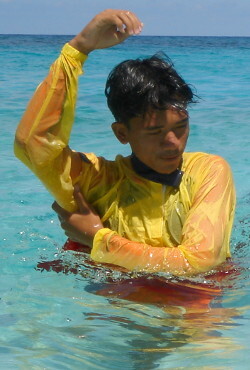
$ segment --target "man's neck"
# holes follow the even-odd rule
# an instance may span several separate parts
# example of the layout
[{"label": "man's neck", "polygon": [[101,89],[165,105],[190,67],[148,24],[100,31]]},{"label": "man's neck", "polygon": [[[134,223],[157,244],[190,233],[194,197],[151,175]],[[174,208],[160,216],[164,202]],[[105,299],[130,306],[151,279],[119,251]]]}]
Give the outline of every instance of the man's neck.
[{"label": "man's neck", "polygon": [[135,172],[142,177],[154,182],[161,183],[161,184],[175,187],[179,187],[180,184],[184,173],[181,169],[177,168],[176,170],[169,174],[162,174],[155,171],[151,168],[146,165],[137,158],[133,152],[131,155],[131,160],[132,166]]}]

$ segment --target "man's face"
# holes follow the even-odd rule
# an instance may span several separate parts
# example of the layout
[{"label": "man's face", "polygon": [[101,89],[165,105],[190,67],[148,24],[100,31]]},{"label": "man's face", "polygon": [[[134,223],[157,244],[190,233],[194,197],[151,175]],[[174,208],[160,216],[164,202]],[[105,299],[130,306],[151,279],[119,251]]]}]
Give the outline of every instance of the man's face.
[{"label": "man's face", "polygon": [[144,117],[138,117],[134,118],[129,121],[129,127],[126,133],[126,139],[135,155],[145,164],[154,170],[160,173],[167,174],[172,172],[177,169],[181,161],[183,152],[185,148],[189,132],[189,124],[188,115],[186,112],[177,110],[173,108],[166,110],[156,110],[146,114]]}]

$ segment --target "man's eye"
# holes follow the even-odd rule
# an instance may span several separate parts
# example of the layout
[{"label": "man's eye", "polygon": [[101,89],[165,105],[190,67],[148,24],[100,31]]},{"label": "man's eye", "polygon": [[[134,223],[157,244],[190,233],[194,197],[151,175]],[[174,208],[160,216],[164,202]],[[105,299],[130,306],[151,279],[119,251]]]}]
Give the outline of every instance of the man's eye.
[{"label": "man's eye", "polygon": [[183,124],[176,126],[176,129],[181,129],[186,128],[188,124],[187,123],[183,123]]},{"label": "man's eye", "polygon": [[148,132],[149,135],[156,135],[161,133],[161,130],[159,129],[155,130],[153,130]]}]

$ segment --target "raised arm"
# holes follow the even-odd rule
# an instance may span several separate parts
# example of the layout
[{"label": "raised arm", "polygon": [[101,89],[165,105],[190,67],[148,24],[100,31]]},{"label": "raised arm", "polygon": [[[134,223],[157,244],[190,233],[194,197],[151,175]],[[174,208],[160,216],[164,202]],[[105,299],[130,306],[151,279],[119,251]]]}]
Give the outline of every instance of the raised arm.
[{"label": "raised arm", "polygon": [[70,150],[68,143],[73,123],[78,84],[78,77],[82,72],[82,64],[87,58],[86,54],[96,49],[109,47],[118,44],[131,35],[140,32],[142,25],[136,16],[131,12],[119,10],[107,10],[97,15],[79,34],[63,47],[61,54],[51,67],[48,76],[38,87],[16,131],[15,146],[15,154],[22,161],[37,175],[60,205],[70,211],[76,210],[76,206],[73,194],[73,186],[82,170],[82,163],[79,154]]},{"label": "raised arm", "polygon": [[81,162],[77,153],[71,151],[68,146],[69,137],[73,123],[78,81],[78,77],[82,72],[82,63],[87,57],[67,44],[63,48],[60,56],[53,64],[47,77],[38,87],[28,106],[26,111],[17,129],[14,147],[15,154],[23,163],[29,167],[44,184],[61,205],[70,210],[76,209],[73,197],[73,192],[72,179],[77,176],[81,168]]}]

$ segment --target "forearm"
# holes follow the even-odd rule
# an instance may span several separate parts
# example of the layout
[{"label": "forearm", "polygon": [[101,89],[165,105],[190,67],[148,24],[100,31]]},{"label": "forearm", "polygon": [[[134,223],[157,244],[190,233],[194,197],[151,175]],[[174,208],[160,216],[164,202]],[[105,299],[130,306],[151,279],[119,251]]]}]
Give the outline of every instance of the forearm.
[{"label": "forearm", "polygon": [[91,255],[92,259],[97,262],[113,264],[123,267],[129,270],[153,272],[164,272],[176,275],[194,274],[199,272],[201,272],[192,267],[185,256],[178,247],[174,248],[160,247],[153,247],[147,244],[131,241],[118,235],[118,234],[108,229],[101,229],[95,236]]}]

